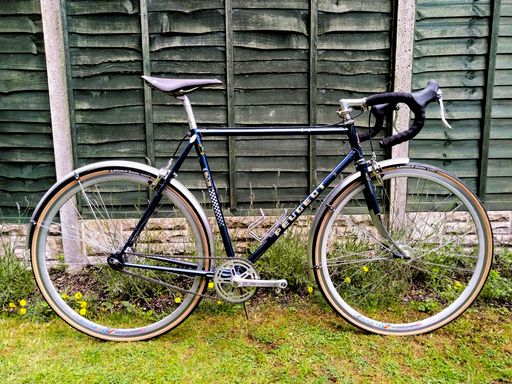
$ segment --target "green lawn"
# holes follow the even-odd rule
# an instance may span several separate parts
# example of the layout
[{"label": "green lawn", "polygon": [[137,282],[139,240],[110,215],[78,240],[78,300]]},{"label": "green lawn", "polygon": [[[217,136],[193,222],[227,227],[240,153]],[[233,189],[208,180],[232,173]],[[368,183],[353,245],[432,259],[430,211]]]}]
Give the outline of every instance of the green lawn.
[{"label": "green lawn", "polygon": [[471,309],[455,322],[431,334],[404,338],[384,337],[364,333],[347,324],[314,298],[300,298],[282,307],[274,301],[257,306],[249,306],[249,321],[240,308],[220,306],[221,310],[211,309],[216,305],[206,303],[181,326],[157,339],[146,342],[132,343],[100,342],[75,331],[58,319],[47,322],[33,322],[16,315],[0,321],[0,376],[2,383],[269,383],[366,383],[415,383],[495,383],[512,382],[512,312],[504,308],[483,307]]}]

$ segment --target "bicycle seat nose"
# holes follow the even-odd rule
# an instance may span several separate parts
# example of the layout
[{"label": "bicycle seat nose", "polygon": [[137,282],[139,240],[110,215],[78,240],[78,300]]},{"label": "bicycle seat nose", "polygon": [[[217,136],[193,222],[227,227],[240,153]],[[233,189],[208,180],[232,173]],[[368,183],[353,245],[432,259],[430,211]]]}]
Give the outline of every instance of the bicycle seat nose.
[{"label": "bicycle seat nose", "polygon": [[162,78],[147,76],[142,76],[143,79],[151,86],[164,92],[169,92],[175,95],[182,95],[193,91],[199,88],[215,85],[219,85],[222,84],[222,81],[215,79],[178,79]]}]

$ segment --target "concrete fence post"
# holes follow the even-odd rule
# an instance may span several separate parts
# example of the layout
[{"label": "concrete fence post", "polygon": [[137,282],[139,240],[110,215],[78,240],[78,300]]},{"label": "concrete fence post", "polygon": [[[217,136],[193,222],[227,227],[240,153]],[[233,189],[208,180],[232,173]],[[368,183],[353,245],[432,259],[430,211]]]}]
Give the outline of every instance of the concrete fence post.
[{"label": "concrete fence post", "polygon": [[[395,54],[395,69],[393,90],[397,92],[411,92],[412,88],[413,60],[414,39],[416,8],[416,0],[398,0]],[[399,226],[405,221],[405,212],[407,200],[407,186],[405,180],[398,180],[391,185],[390,208],[390,219],[394,221],[395,225]],[[407,130],[410,124],[410,109],[403,105],[397,113],[395,130],[401,132]],[[393,147],[391,154],[393,158],[409,157],[409,144],[406,142]]]},{"label": "concrete fence post", "polygon": [[[41,8],[48,82],[49,99],[50,103],[51,119],[56,175],[58,181],[74,169],[73,159],[70,111],[66,67],[66,61],[61,0],[40,0]],[[80,262],[81,258],[78,239],[80,235],[78,224],[78,213],[75,204],[66,204],[60,211],[61,228],[65,260],[68,265],[75,265]]]}]

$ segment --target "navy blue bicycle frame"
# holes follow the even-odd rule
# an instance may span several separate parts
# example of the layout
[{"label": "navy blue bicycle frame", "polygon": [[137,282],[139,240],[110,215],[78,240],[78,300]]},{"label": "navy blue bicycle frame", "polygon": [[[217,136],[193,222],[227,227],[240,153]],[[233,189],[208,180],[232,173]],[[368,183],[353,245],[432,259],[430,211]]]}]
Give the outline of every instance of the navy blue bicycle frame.
[{"label": "navy blue bicycle frame", "polygon": [[[256,262],[285,232],[319,196],[341,173],[350,163],[355,163],[356,170],[360,172],[364,185],[364,195],[369,210],[375,213],[380,212],[372,182],[368,175],[368,166],[363,154],[354,124],[344,125],[302,127],[212,128],[191,128],[190,137],[186,146],[171,169],[160,182],[152,199],[130,237],[120,252],[115,256],[124,267],[157,270],[190,276],[200,276],[213,277],[213,271],[203,271],[191,269],[197,266],[193,263],[180,260],[156,258],[183,267],[179,268],[127,263],[122,260],[122,256],[135,242],[138,236],[160,202],[163,192],[173,177],[176,177],[181,166],[194,147],[196,152],[206,185],[227,257],[234,257],[235,255],[232,243],[219,200],[213,177],[210,169],[202,140],[203,136],[212,136],[275,135],[298,134],[312,135],[323,134],[346,134],[351,148],[349,152],[339,163],[322,181],[292,212],[261,244],[247,259],[251,262]],[[155,258],[153,255],[147,258]]]}]

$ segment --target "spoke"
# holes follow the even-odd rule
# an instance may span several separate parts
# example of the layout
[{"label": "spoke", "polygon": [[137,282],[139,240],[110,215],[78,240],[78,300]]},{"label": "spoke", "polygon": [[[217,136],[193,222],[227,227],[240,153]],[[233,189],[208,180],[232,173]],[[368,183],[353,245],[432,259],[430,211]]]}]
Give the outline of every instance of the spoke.
[{"label": "spoke", "polygon": [[[94,249],[99,249],[107,254],[111,252],[106,248],[102,249],[100,243],[95,242],[91,242],[87,243],[84,239],[76,236],[66,236],[67,238],[79,241],[85,242],[86,245],[90,245],[92,247],[97,247]],[[52,231],[58,233],[62,235],[62,231],[57,230],[52,228],[49,226],[40,225],[40,227],[45,228],[49,231]],[[53,225],[57,225],[61,226],[61,224],[55,224]]]},{"label": "spoke", "polygon": [[[424,252],[416,257],[413,258],[413,260],[417,260],[422,258],[429,254],[434,253],[440,250],[448,245],[455,244],[454,242],[446,242],[448,243],[440,244],[438,247],[430,249],[425,250]],[[463,258],[478,259],[478,256],[464,255],[459,252],[455,253],[451,253],[450,256],[451,257]],[[465,236],[471,232],[469,231],[462,235],[460,236]]]},{"label": "spoke", "polygon": [[[102,228],[101,222],[99,220],[96,214],[96,212],[92,204],[92,203],[84,189],[82,184],[79,180],[78,183],[82,192],[82,194],[88,205],[91,210],[92,215],[93,215],[98,227],[98,229]],[[102,234],[103,240],[107,245],[108,243],[105,238],[105,234],[103,231]]]},{"label": "spoke", "polygon": [[449,280],[451,281],[455,279],[453,278],[443,274],[441,274],[432,270],[428,270],[412,263],[408,265],[412,266],[410,267],[416,270],[426,274],[427,275],[433,275],[435,278],[443,280]]},{"label": "spoke", "polygon": [[426,261],[422,261],[424,264],[441,267],[444,268],[451,269],[455,271],[465,272],[470,273],[474,273],[474,270],[472,269],[467,269],[453,266],[444,264],[430,262]]},{"label": "spoke", "polygon": [[361,225],[356,225],[348,215],[344,215],[345,220],[351,222],[351,225],[359,230],[369,238],[374,240],[374,244],[380,245],[382,248],[390,252],[390,253],[394,253],[393,252],[389,246],[379,239],[362,227],[362,223]]},{"label": "spoke", "polygon": [[[383,273],[379,280],[374,283],[366,285],[364,288],[371,287],[369,286],[373,287],[361,298],[358,297],[358,301],[361,302],[363,302],[377,287],[381,285],[380,283],[392,273],[390,272],[386,272],[384,273]],[[351,296],[356,298],[355,294]]]},{"label": "spoke", "polygon": [[170,289],[174,289],[180,292],[190,294],[201,296],[201,294],[198,294],[189,290],[173,285],[151,277],[142,275],[125,270],[121,270],[122,273],[128,275],[150,282],[166,287]]},{"label": "spoke", "polygon": [[[334,266],[347,265],[365,263],[369,263],[377,261],[389,260],[393,260],[392,259],[391,257],[384,257],[380,258],[369,258],[365,259],[351,260],[344,262],[338,262],[334,263],[330,261],[325,266],[329,267],[330,266]],[[319,266],[324,268],[324,265]],[[337,259],[332,259],[335,260]]]}]

